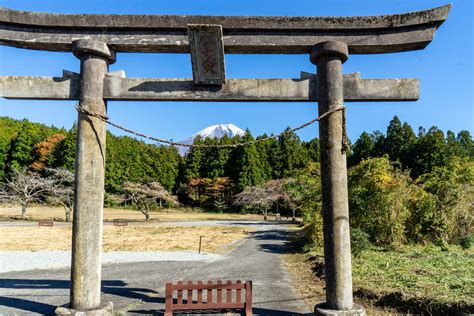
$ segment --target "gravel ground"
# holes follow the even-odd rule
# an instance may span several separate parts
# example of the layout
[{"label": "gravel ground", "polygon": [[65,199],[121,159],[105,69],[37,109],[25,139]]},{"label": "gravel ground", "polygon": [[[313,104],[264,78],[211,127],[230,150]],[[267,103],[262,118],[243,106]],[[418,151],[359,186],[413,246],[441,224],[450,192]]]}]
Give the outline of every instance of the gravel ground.
[{"label": "gravel ground", "polygon": [[[163,315],[165,296],[165,282],[184,280],[253,280],[253,314],[265,316],[308,316],[313,315],[311,306],[307,305],[305,299],[297,294],[291,286],[291,277],[286,271],[280,256],[286,251],[286,244],[292,235],[287,226],[270,222],[257,222],[232,221],[220,224],[252,227],[255,231],[240,242],[230,247],[234,249],[224,256],[201,255],[202,260],[191,261],[182,259],[200,257],[196,253],[184,252],[182,256],[175,252],[176,260],[165,262],[165,253],[154,253],[161,262],[155,264],[149,261],[142,262],[145,256],[141,253],[134,253],[130,262],[124,262],[125,258],[119,257],[120,262],[105,264],[102,270],[102,300],[113,302],[115,311],[129,315]],[[62,255],[67,258],[62,268],[53,268],[37,270],[4,272],[0,274],[0,316],[37,315],[53,315],[57,306],[63,306],[70,301],[70,281],[69,254],[58,251],[48,253],[48,259],[57,263]],[[27,260],[17,252],[6,255],[11,259],[16,259],[15,266],[30,261],[42,261],[44,252],[40,252],[40,259]],[[0,252],[0,262],[5,258],[5,253]],[[201,224],[208,226],[208,221]]]},{"label": "gravel ground", "polygon": [[[37,269],[64,268],[70,268],[71,258],[71,252],[69,251],[0,251],[0,273],[19,271],[25,271]],[[103,264],[135,262],[164,261],[202,261],[209,262],[220,259],[224,256],[220,255],[207,253],[199,253],[188,251],[164,252],[139,252],[120,251],[116,252],[109,252],[103,253]]]}]

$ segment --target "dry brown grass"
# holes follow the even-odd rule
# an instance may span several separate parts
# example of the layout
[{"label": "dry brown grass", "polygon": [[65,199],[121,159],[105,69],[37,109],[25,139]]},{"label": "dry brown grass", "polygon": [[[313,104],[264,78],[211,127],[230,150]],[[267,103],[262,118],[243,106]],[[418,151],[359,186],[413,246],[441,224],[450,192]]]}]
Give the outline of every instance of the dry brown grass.
[{"label": "dry brown grass", "polygon": [[[151,220],[168,221],[186,221],[209,220],[262,220],[263,216],[256,214],[225,214],[198,212],[192,211],[171,209],[167,209],[149,213]],[[27,209],[26,215],[26,219],[31,220],[64,220],[65,216],[64,209],[60,207],[42,206],[32,206]],[[111,221],[115,219],[135,221],[144,221],[144,217],[139,211],[109,208],[104,208],[104,220]],[[0,217],[5,219],[15,217],[19,217],[21,214],[21,209],[18,205],[14,207],[0,207]]]},{"label": "dry brown grass", "polygon": [[[132,226],[125,227],[105,226],[103,242],[105,251],[174,251],[185,250],[198,251],[199,241],[199,236],[204,236],[202,240],[202,252],[218,253],[223,252],[223,246],[244,238],[250,229],[235,227],[212,227],[208,226],[192,227],[166,227]],[[0,232],[0,250],[32,251],[49,250],[71,250],[71,227],[1,227]]]}]

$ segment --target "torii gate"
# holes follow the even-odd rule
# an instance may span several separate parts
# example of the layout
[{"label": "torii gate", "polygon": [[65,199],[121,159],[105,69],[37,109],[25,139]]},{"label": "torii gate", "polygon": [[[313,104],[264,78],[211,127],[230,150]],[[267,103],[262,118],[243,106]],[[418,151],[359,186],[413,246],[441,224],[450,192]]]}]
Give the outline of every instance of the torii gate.
[{"label": "torii gate", "polygon": [[[418,79],[395,79],[361,80],[357,74],[342,76],[342,65],[350,54],[368,54],[398,52],[422,49],[430,43],[436,30],[446,20],[451,5],[428,10],[403,14],[367,17],[274,17],[130,15],[70,15],[24,12],[0,8],[0,44],[29,49],[72,52],[81,62],[81,75],[65,71],[62,77],[0,77],[0,96],[12,99],[80,100],[79,109],[106,115],[106,100],[191,101],[240,101],[244,102],[267,101],[318,102],[319,115],[330,112],[320,123],[321,163],[326,281],[326,302],[315,306],[315,313],[321,315],[364,315],[364,308],[353,304],[348,206],[346,157],[341,126],[346,123],[341,109],[343,101],[413,101],[418,99]],[[73,228],[70,305],[68,309],[58,309],[57,314],[103,315],[112,313],[112,303],[101,302],[100,292],[106,125],[101,119],[79,112],[75,172],[76,181]],[[317,66],[317,75],[304,74],[300,79],[225,79],[224,53],[281,54],[309,54],[311,62]],[[122,72],[108,73],[108,65],[116,61],[116,52],[146,52],[191,53],[194,79],[125,78]]]}]

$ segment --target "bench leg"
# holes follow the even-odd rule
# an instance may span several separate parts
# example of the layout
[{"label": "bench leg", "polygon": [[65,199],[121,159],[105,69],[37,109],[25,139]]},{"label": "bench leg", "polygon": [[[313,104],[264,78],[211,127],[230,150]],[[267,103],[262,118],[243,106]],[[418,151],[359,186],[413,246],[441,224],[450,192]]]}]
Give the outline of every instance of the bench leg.
[{"label": "bench leg", "polygon": [[166,283],[165,300],[165,312],[164,316],[172,316],[173,314],[173,296],[172,283]]},{"label": "bench leg", "polygon": [[245,315],[248,316],[252,316],[252,283],[251,281],[247,281],[245,286],[246,292],[245,311]]}]

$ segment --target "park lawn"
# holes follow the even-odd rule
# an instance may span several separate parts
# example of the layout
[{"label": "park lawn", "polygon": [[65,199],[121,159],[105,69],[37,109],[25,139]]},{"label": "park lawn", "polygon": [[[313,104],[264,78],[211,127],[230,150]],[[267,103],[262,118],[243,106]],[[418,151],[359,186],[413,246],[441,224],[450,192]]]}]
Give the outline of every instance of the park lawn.
[{"label": "park lawn", "polygon": [[[464,250],[456,246],[451,246],[448,251],[442,251],[439,247],[415,245],[407,245],[399,248],[390,250],[374,247],[364,253],[358,258],[353,258],[353,286],[355,294],[355,301],[365,306],[369,313],[380,313],[380,307],[385,312],[399,312],[405,313],[409,312],[435,314],[452,314],[458,312],[472,312],[474,308],[474,250]],[[306,283],[298,288],[309,300],[311,305],[324,299],[324,282],[322,278],[324,273],[324,265],[323,250],[319,248],[306,253],[295,253],[285,255],[285,261],[296,282]]]},{"label": "park lawn", "polygon": [[[104,226],[103,245],[105,251],[181,251],[185,250],[198,251],[199,245],[199,237],[202,236],[202,251],[210,253],[222,253],[230,249],[225,246],[244,238],[252,230],[247,228],[206,226],[176,227],[129,226],[125,227]],[[30,251],[53,250],[71,250],[71,227],[1,227],[0,232],[0,251]]]},{"label": "park lawn", "polygon": [[[188,209],[163,209],[150,212],[150,217],[151,221],[188,221],[221,220],[263,220],[263,216],[259,214],[216,213],[211,213]],[[42,205],[38,206],[32,206],[27,209],[25,220],[47,220],[64,221],[65,217],[65,213],[63,207],[47,206]],[[121,220],[136,221],[145,221],[144,215],[137,210],[113,208],[104,208],[104,221],[112,221],[117,219]],[[21,211],[21,206],[16,206],[10,207],[4,206],[0,206],[0,220],[20,219]]]}]

